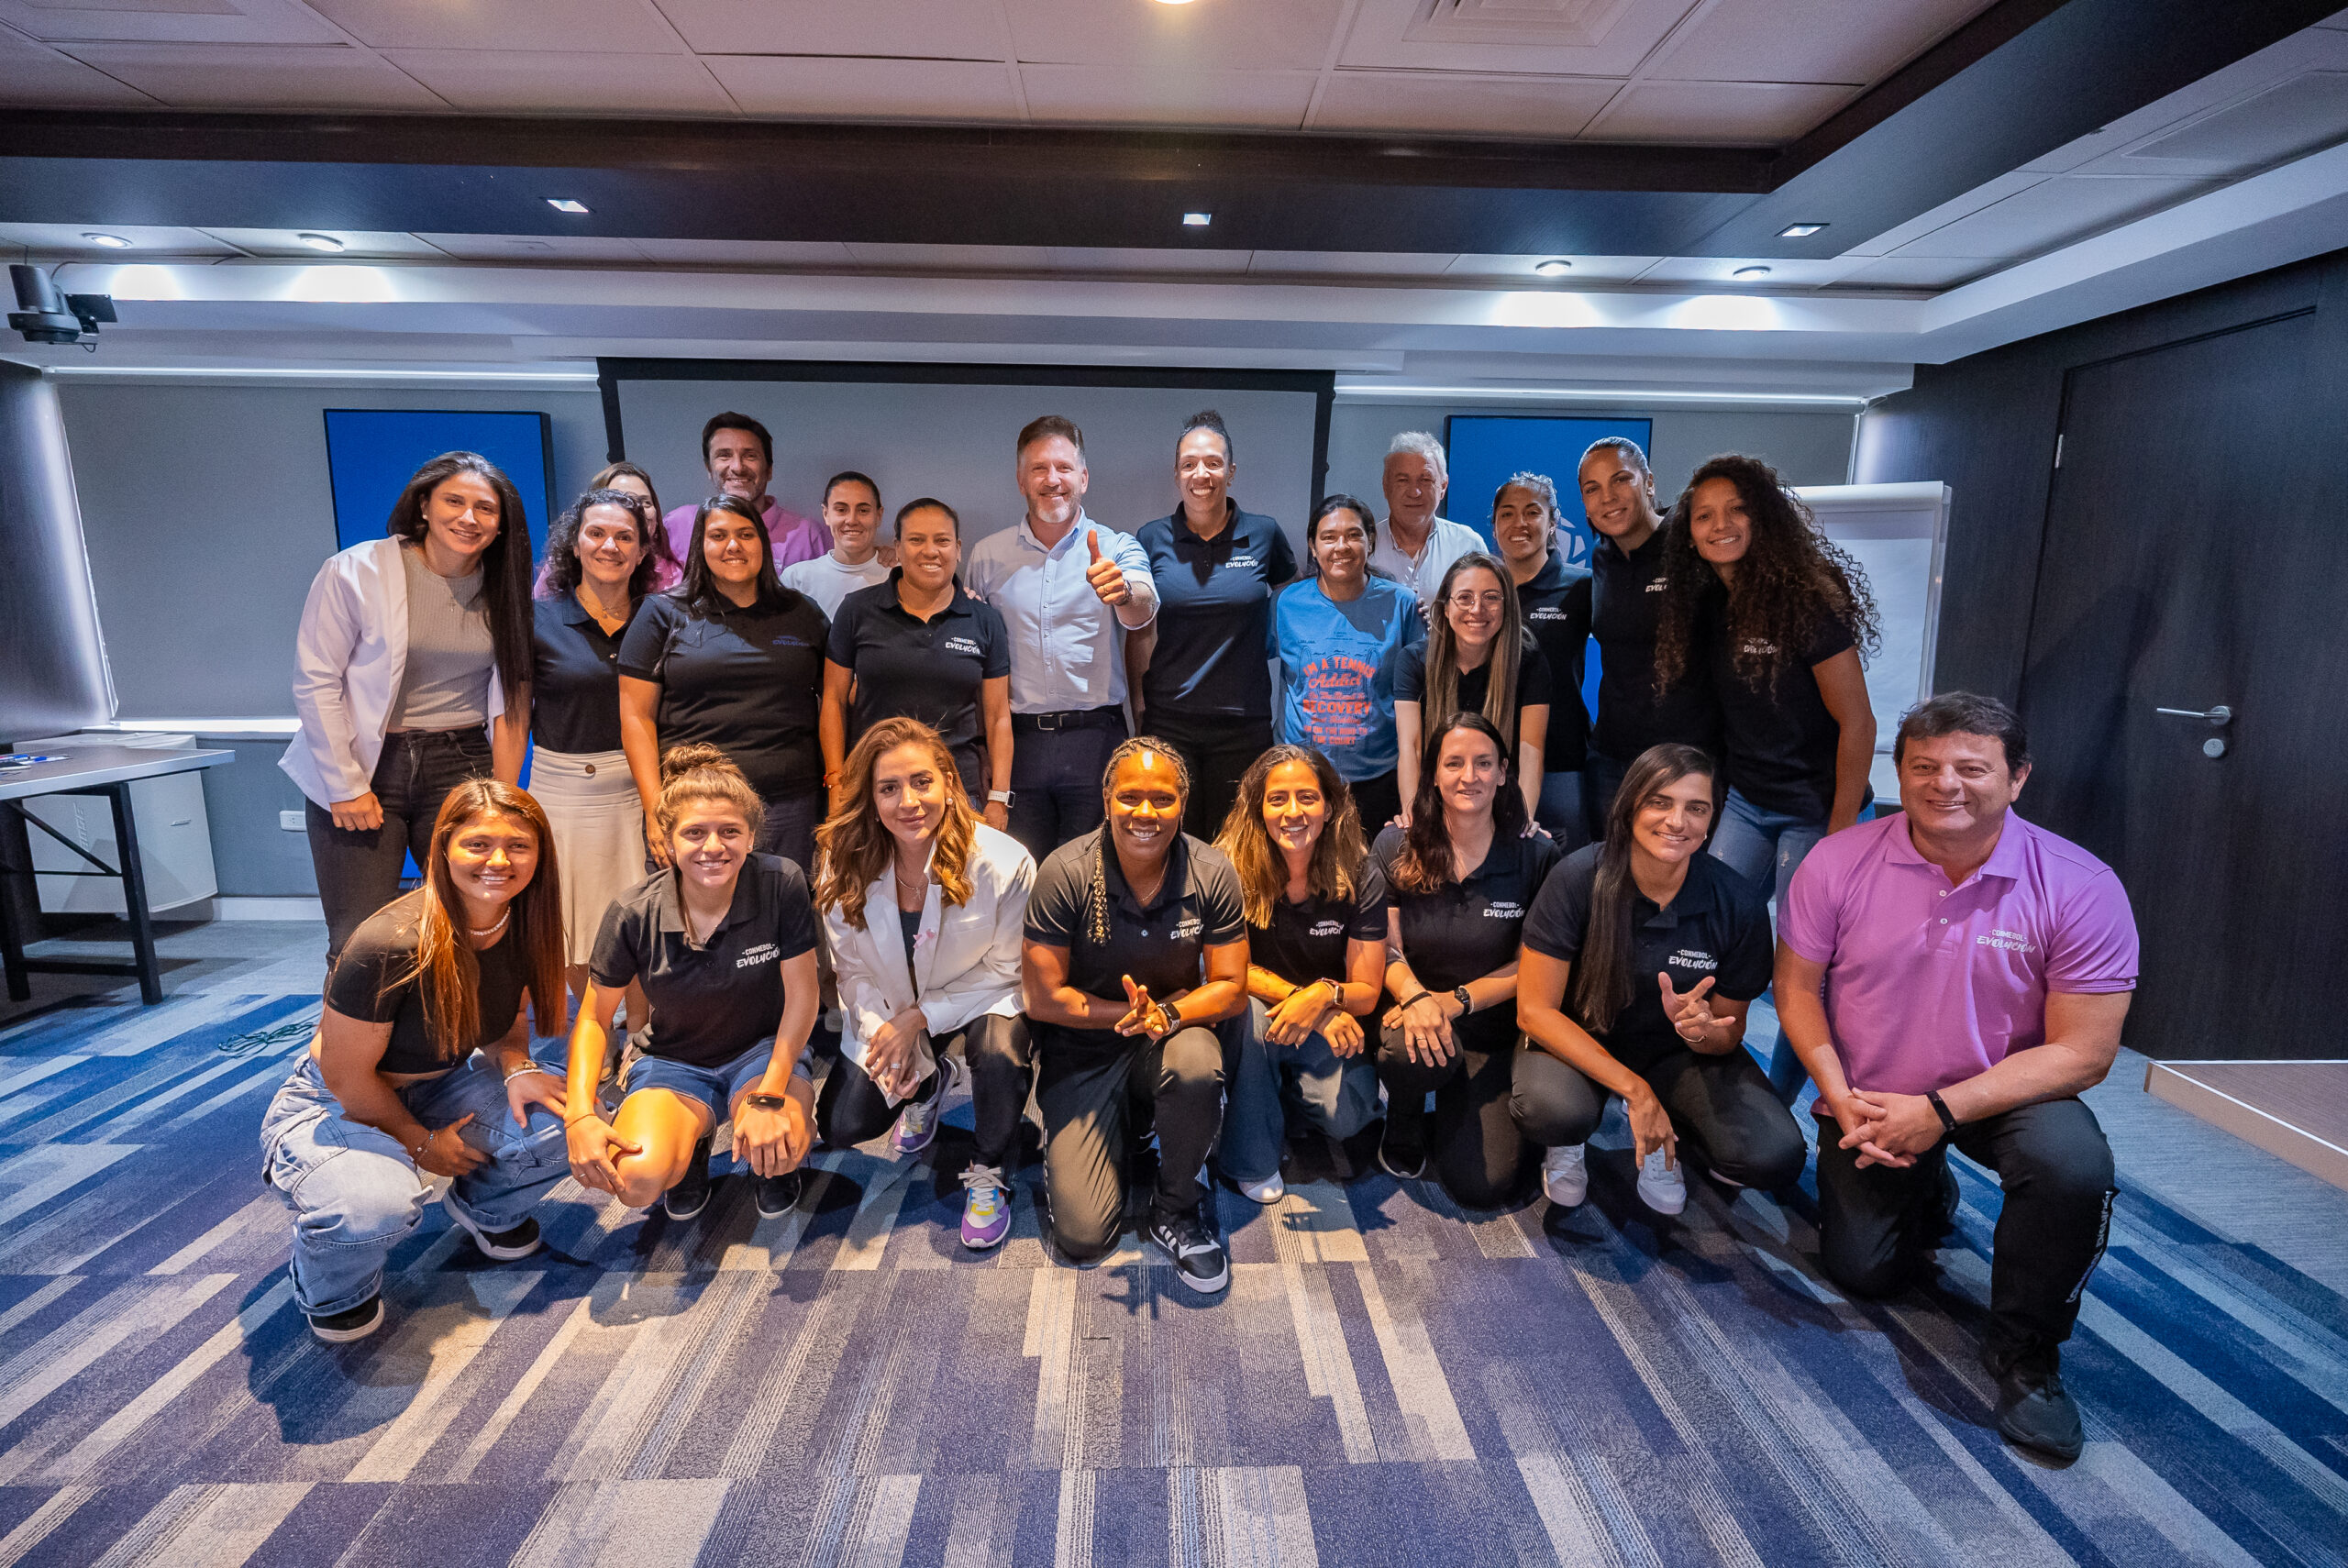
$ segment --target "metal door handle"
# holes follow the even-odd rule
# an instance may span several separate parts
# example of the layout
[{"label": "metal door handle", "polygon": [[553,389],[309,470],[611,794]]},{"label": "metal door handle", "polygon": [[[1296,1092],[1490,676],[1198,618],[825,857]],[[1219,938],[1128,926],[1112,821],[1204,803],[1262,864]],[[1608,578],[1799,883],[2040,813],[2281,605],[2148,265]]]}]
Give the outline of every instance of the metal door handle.
[{"label": "metal door handle", "polygon": [[2229,723],[2233,715],[2230,706],[2219,705],[2205,711],[2162,707],[2155,707],[2155,714],[2199,719],[2216,726],[2223,726]]}]

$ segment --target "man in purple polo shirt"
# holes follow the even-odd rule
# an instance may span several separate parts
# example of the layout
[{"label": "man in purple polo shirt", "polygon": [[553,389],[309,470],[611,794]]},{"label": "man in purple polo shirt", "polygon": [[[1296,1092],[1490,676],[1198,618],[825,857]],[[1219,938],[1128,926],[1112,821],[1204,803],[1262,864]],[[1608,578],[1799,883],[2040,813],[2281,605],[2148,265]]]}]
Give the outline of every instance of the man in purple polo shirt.
[{"label": "man in purple polo shirt", "polygon": [[1957,1193],[1945,1156],[1950,1145],[1998,1173],[2005,1195],[1994,1238],[1987,1363],[1998,1380],[1998,1428],[2010,1441],[2068,1460],[2081,1452],[2080,1418],[2059,1376],[2059,1353],[2105,1242],[2114,1187],[2113,1157],[2094,1115],[2077,1097],[2103,1079],[2113,1062],[2137,972],[2138,937],[2126,895],[2114,873],[2085,851],[2010,812],[2030,771],[2025,732],[2014,712],[1990,698],[1954,692],[1927,701],[1904,716],[1895,744],[1902,812],[1825,837],[1796,873],[1780,910],[1775,997],[1785,1032],[1818,1086],[1820,1233],[1825,1274],[1855,1296],[1893,1293],[1924,1263],[1953,1222]]},{"label": "man in purple polo shirt", "polygon": [[[832,548],[834,539],[825,524],[782,508],[766,491],[773,470],[773,442],[768,428],[755,418],[733,411],[716,414],[705,424],[702,437],[704,461],[714,494],[731,494],[748,502],[759,512],[769,540],[772,564],[777,575],[794,563],[821,558]],[[662,521],[675,560],[685,561],[693,546],[691,536],[698,505],[687,504],[672,509]]]}]

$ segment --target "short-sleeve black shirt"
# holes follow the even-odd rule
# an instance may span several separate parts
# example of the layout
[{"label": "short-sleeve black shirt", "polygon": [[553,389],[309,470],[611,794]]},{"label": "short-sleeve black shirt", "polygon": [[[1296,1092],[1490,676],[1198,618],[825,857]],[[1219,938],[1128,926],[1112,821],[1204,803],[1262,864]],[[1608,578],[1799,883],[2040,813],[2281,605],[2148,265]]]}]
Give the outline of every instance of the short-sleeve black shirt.
[{"label": "short-sleeve black shirt", "polygon": [[1755,682],[1737,671],[1731,642],[1715,619],[1709,637],[1712,682],[1720,695],[1728,778],[1738,793],[1760,808],[1823,823],[1832,812],[1840,726],[1823,701],[1812,667],[1855,646],[1849,624],[1837,617],[1822,621],[1808,647],[1782,662],[1773,681]]},{"label": "short-sleeve black shirt", "polygon": [[1268,515],[1248,513],[1228,502],[1230,523],[1212,540],[1199,538],[1181,510],[1143,525],[1135,538],[1148,558],[1159,602],[1157,641],[1142,684],[1145,708],[1192,717],[1268,718],[1272,710],[1268,665],[1273,592],[1298,573],[1293,551],[1279,524]]},{"label": "short-sleeve black shirt", "polygon": [[979,760],[983,734],[982,686],[985,679],[1009,677],[1009,635],[1000,612],[957,586],[948,605],[925,623],[903,609],[898,597],[901,567],[883,582],[850,593],[842,600],[831,625],[825,657],[855,675],[855,695],[849,717],[849,744],[883,717],[909,716],[937,729],[952,751],[967,788],[981,780]]},{"label": "short-sleeve black shirt", "polygon": [[535,744],[551,751],[574,755],[615,752],[621,749],[617,690],[617,661],[628,627],[609,635],[571,593],[533,602],[532,728]]},{"label": "short-sleeve black shirt", "polygon": [[[1552,705],[1554,717],[1552,670],[1539,646],[1529,637],[1520,652],[1516,678],[1516,710],[1520,722],[1510,726],[1508,761],[1513,770],[1518,733],[1523,710],[1531,706]],[[1429,643],[1422,642],[1401,649],[1396,659],[1395,701],[1423,704],[1426,681],[1425,666]],[[1489,657],[1481,667],[1459,674],[1456,684],[1456,710],[1482,712],[1489,691],[1491,666]],[[1421,743],[1445,716],[1423,712],[1421,716]]]},{"label": "short-sleeve black shirt", "polygon": [[648,1029],[637,1037],[646,1054],[700,1066],[719,1066],[777,1034],[786,998],[781,965],[816,946],[816,920],[804,874],[794,862],[772,855],[754,854],[745,862],[727,913],[702,947],[691,944],[681,905],[677,872],[664,868],[614,901],[604,913],[593,953],[590,974],[597,987],[615,989],[641,979],[651,1006]]},{"label": "short-sleeve black shirt", "polygon": [[1349,899],[1310,897],[1302,903],[1292,903],[1282,898],[1274,901],[1268,926],[1248,926],[1251,964],[1300,987],[1318,981],[1346,979],[1348,944],[1354,941],[1383,943],[1387,933],[1386,890],[1380,868],[1373,859],[1357,871],[1355,894]]},{"label": "short-sleeve black shirt", "polygon": [[1567,566],[1556,549],[1552,548],[1541,570],[1515,589],[1524,625],[1541,649],[1550,673],[1549,713],[1545,741],[1545,771],[1552,773],[1579,770],[1587,758],[1589,723],[1581,694],[1592,607],[1591,574],[1585,569]]},{"label": "short-sleeve black shirt", "polygon": [[521,1006],[526,977],[520,943],[512,922],[495,944],[474,954],[479,971],[478,1025],[475,1035],[446,1057],[436,1051],[428,1032],[418,981],[395,979],[411,966],[416,949],[425,893],[419,889],[397,898],[368,918],[346,942],[328,983],[326,1005],[349,1018],[393,1026],[378,1070],[391,1074],[427,1074],[444,1071],[462,1062],[474,1049],[499,1041],[510,1031]]},{"label": "short-sleeve black shirt", "polygon": [[[1394,884],[1391,868],[1405,839],[1402,829],[1390,827],[1379,834],[1370,855],[1387,886],[1389,901],[1398,912],[1403,955],[1419,982],[1434,991],[1448,991],[1506,966],[1516,957],[1522,927],[1534,898],[1560,855],[1549,838],[1496,835],[1481,865],[1463,882],[1447,883],[1433,893],[1412,893]],[[1513,1007],[1494,1007],[1454,1021],[1454,1034],[1471,1048],[1486,1052],[1508,1049],[1516,1031]]]},{"label": "short-sleeve black shirt", "polygon": [[1663,594],[1664,529],[1659,529],[1637,549],[1626,554],[1611,538],[1600,536],[1592,551],[1592,635],[1600,646],[1600,674],[1591,745],[1602,756],[1625,765],[1655,745],[1669,742],[1697,746],[1720,756],[1720,718],[1709,666],[1700,656],[1693,657],[1680,680],[1659,700],[1655,691],[1656,648]]},{"label": "short-sleeve black shirt", "polygon": [[817,732],[827,621],[813,600],[785,588],[774,602],[742,608],[718,598],[705,614],[672,593],[650,597],[639,609],[622,643],[618,672],[661,685],[657,722],[661,746],[698,741],[716,745],[738,766],[754,788],[771,800],[820,790],[822,770]]},{"label": "short-sleeve black shirt", "polygon": [[[1219,850],[1188,834],[1179,836],[1157,899],[1145,910],[1125,883],[1106,826],[1058,847],[1039,867],[1024,919],[1025,940],[1069,951],[1069,984],[1084,994],[1113,999],[1124,996],[1122,977],[1128,975],[1159,999],[1195,988],[1203,982],[1205,949],[1245,940],[1247,933],[1237,875]],[[1121,1036],[1107,1029],[1081,1030],[1037,1021],[1031,1027],[1037,1048],[1114,1054],[1135,1048],[1141,1037]],[[1108,941],[1102,944],[1091,939],[1088,906],[1097,851],[1107,891]]]},{"label": "short-sleeve black shirt", "polygon": [[[1711,977],[1715,996],[1726,1000],[1751,1001],[1770,986],[1774,944],[1765,900],[1759,889],[1715,856],[1700,853],[1690,858],[1683,887],[1664,909],[1633,889],[1630,1000],[1607,1032],[1589,1032],[1625,1067],[1641,1072],[1684,1045],[1665,1012],[1656,975],[1669,973],[1675,991],[1686,992]],[[1560,864],[1538,894],[1523,931],[1524,947],[1569,965],[1579,960],[1589,922],[1595,878],[1602,846],[1594,844],[1577,851]],[[1569,988],[1566,1011],[1573,1015]]]}]

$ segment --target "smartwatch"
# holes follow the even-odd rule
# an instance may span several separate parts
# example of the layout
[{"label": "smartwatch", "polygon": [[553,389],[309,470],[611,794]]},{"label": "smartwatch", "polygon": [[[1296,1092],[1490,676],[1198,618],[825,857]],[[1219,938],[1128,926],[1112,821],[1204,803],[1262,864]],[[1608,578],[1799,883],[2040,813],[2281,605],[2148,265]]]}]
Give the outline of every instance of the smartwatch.
[{"label": "smartwatch", "polygon": [[988,803],[1000,803],[1004,805],[1007,809],[1013,805],[1014,801],[1014,792],[1007,790],[990,790],[985,796]]},{"label": "smartwatch", "polygon": [[753,1092],[744,1097],[744,1104],[748,1107],[764,1110],[780,1111],[788,1102],[787,1096],[763,1092]]},{"label": "smartwatch", "polygon": [[1468,987],[1463,985],[1454,988],[1451,994],[1458,1001],[1463,1015],[1472,1013],[1475,1010]]},{"label": "smartwatch", "polygon": [[1923,1097],[1941,1121],[1945,1133],[1952,1133],[1957,1130],[1959,1123],[1944,1101],[1937,1089],[1927,1091]]}]

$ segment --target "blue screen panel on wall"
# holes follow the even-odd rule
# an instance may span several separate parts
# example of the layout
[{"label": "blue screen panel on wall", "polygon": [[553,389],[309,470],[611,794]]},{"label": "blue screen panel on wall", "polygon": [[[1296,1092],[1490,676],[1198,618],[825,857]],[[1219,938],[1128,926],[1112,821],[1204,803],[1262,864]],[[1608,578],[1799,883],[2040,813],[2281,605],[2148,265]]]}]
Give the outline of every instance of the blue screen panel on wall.
[{"label": "blue screen panel on wall", "polygon": [[1490,536],[1490,505],[1498,488],[1518,471],[1548,475],[1557,486],[1560,527],[1567,536],[1565,553],[1568,565],[1587,565],[1591,539],[1580,501],[1577,473],[1580,457],[1591,442],[1604,436],[1622,436],[1637,442],[1643,451],[1649,449],[1652,421],[1641,418],[1463,414],[1449,416],[1445,431],[1449,490],[1443,514]]},{"label": "blue screen panel on wall", "polygon": [[429,459],[454,449],[478,452],[504,471],[522,496],[531,536],[533,560],[540,558],[552,507],[550,419],[544,413],[329,409],[324,412],[338,549],[383,536],[391,509],[415,471]]}]

